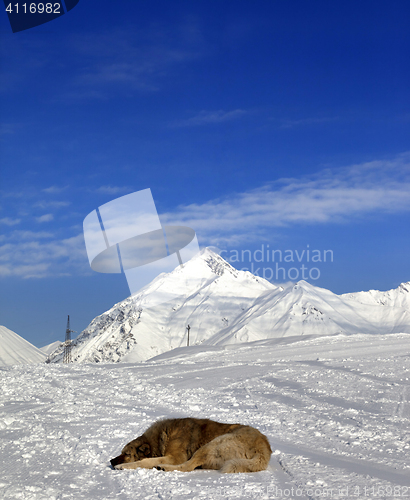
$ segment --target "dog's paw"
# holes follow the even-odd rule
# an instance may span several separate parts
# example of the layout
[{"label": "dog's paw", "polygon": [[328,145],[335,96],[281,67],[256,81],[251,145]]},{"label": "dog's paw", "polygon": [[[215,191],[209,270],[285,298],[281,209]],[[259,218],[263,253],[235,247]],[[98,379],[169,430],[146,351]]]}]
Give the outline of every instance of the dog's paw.
[{"label": "dog's paw", "polygon": [[119,464],[114,466],[114,469],[119,470],[131,469],[135,468],[130,465],[132,464],[127,464],[123,463],[125,464]]}]

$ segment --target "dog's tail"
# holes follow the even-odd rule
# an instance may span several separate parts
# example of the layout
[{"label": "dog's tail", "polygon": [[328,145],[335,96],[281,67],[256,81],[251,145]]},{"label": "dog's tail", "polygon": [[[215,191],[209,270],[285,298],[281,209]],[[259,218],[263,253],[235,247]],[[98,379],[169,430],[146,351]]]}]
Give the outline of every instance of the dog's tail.
[{"label": "dog's tail", "polygon": [[266,469],[269,463],[270,455],[264,454],[258,454],[251,459],[241,458],[237,458],[229,460],[225,462],[220,470],[223,473],[233,473],[256,472],[261,471]]}]

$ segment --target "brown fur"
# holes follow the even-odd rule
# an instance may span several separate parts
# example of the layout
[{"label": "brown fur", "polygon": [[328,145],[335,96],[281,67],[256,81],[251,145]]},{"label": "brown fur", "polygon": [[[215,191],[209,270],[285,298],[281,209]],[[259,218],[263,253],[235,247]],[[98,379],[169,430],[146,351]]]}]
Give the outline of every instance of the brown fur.
[{"label": "brown fur", "polygon": [[119,456],[111,460],[111,465],[117,469],[156,468],[167,471],[176,470],[186,472],[199,468],[219,470],[224,473],[245,472],[257,472],[267,468],[272,451],[266,437],[256,429],[252,427],[238,424],[225,424],[206,419],[184,418],[161,420],[155,423],[145,431],[143,435],[135,439],[126,445]]}]

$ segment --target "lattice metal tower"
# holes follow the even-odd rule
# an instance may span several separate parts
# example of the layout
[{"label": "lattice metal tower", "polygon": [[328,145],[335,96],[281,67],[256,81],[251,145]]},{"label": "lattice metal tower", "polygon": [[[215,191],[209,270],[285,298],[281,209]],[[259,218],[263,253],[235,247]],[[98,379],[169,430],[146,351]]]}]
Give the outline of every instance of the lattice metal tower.
[{"label": "lattice metal tower", "polygon": [[68,314],[66,333],[65,337],[64,348],[63,363],[70,363],[72,362],[71,353],[71,333],[75,333],[74,331],[70,329],[70,318]]}]

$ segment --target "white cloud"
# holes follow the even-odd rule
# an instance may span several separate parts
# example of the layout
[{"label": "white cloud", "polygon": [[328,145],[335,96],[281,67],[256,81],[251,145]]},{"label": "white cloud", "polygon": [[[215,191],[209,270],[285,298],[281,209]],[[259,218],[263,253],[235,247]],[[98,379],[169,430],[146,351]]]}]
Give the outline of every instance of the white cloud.
[{"label": "white cloud", "polygon": [[95,192],[104,194],[115,195],[123,193],[131,193],[132,189],[129,187],[122,187],[116,186],[104,185],[92,191]]},{"label": "white cloud", "polygon": [[42,231],[38,232],[27,230],[14,230],[11,234],[7,235],[7,240],[10,241],[36,240],[45,239],[49,239],[55,237],[54,233]]},{"label": "white cloud", "polygon": [[245,241],[254,236],[267,235],[273,228],[288,227],[299,224],[308,225],[347,222],[375,214],[405,212],[410,211],[410,152],[391,160],[369,162],[336,170],[324,170],[313,176],[299,179],[285,179],[251,190],[201,204],[194,204],[179,207],[174,211],[160,217],[165,223],[187,225],[196,231],[202,243],[216,245]]},{"label": "white cloud", "polygon": [[20,224],[21,220],[22,219],[16,218],[5,217],[5,218],[0,219],[0,223],[8,226],[12,226]]},{"label": "white cloud", "polygon": [[[197,233],[201,244],[220,246],[239,245],[256,237],[261,240],[270,238],[273,231],[282,228],[296,228],[301,225],[312,225],[346,223],[371,217],[378,217],[382,214],[398,214],[410,211],[410,152],[388,160],[379,160],[337,169],[325,169],[314,175],[301,178],[282,179],[241,193],[231,194],[223,198],[210,200],[201,204],[182,205],[160,217],[164,224],[185,225],[194,229]],[[33,277],[60,276],[70,274],[91,274],[81,229],[77,229],[77,235],[69,238],[59,238],[55,233],[44,231],[14,230],[0,238],[0,276]],[[117,188],[112,186],[101,186],[111,194],[118,194]]]},{"label": "white cloud", "polygon": [[42,191],[48,194],[58,194],[68,188],[68,186],[61,187],[53,185],[47,188],[42,189]]},{"label": "white cloud", "polygon": [[32,233],[31,238],[26,235],[26,240],[17,242],[8,242],[0,247],[0,277],[41,278],[47,277],[66,276],[74,273],[79,274],[86,274],[90,272],[82,233],[76,236],[60,240],[54,239],[47,241],[41,241],[41,235],[39,239],[39,233]]},{"label": "white cloud", "polygon": [[42,200],[34,204],[35,209],[36,208],[43,208],[41,209],[50,208],[61,208],[69,206],[71,203],[67,201],[50,201]]},{"label": "white cloud", "polygon": [[45,214],[41,216],[37,217],[36,216],[36,221],[40,223],[47,222],[49,222],[53,220],[54,218],[53,214],[49,213],[50,214]]}]

